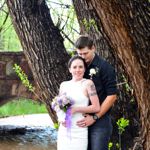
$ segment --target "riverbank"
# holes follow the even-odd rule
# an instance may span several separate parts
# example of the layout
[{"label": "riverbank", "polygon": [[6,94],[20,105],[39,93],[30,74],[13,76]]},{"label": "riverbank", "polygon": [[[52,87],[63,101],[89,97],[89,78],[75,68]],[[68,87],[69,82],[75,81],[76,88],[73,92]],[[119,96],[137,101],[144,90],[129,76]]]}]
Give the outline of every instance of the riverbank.
[{"label": "riverbank", "polygon": [[14,116],[2,118],[0,118],[0,126],[8,125],[17,126],[36,126],[34,127],[41,126],[47,127],[50,126],[52,128],[54,128],[53,122],[52,121],[49,115],[50,114],[32,114],[30,115],[24,115]]}]

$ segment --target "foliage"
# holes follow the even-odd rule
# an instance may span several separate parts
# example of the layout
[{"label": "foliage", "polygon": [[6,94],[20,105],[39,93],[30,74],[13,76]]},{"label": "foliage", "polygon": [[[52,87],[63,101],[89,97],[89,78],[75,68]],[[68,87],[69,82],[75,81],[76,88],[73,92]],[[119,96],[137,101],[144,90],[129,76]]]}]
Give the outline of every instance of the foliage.
[{"label": "foliage", "polygon": [[[116,143],[116,148],[120,150],[121,150],[121,137],[122,133],[126,130],[125,129],[129,124],[129,120],[127,119],[122,118],[118,119],[118,121],[116,123],[118,127],[119,141],[119,143]],[[113,148],[113,143],[111,142],[109,142],[108,147],[109,150],[111,150],[112,146]]]},{"label": "foliage", "polygon": [[94,19],[87,20],[85,17],[82,22],[83,22],[84,25],[87,32],[88,32],[91,30],[89,29],[93,27],[97,32],[98,30],[98,28]]},{"label": "foliage", "polygon": [[72,5],[71,1],[58,0],[54,2],[50,1],[47,1],[47,5],[49,6],[51,12],[51,16],[54,23],[60,30],[61,33],[64,38],[64,44],[66,48],[67,51],[69,52],[73,50],[74,41],[75,41],[79,34],[79,26],[76,15],[73,5]]},{"label": "foliage", "polygon": [[44,104],[39,104],[41,103],[31,100],[24,99],[20,99],[18,100],[14,100],[8,103],[3,106],[0,107],[0,117],[3,117],[17,115],[22,115],[27,114],[48,113],[46,108]]},{"label": "foliage", "polygon": [[121,149],[121,146],[119,146],[119,143],[116,143],[116,147],[117,149]]},{"label": "foliage", "polygon": [[57,129],[59,128],[59,124],[58,123],[54,123],[54,128]]},{"label": "foliage", "polygon": [[123,74],[122,77],[122,78],[125,84],[124,85],[127,92],[133,92],[133,90],[128,83],[127,79],[126,78]]},{"label": "foliage", "polygon": [[125,130],[125,129],[129,124],[129,120],[122,118],[120,118],[117,122],[119,133],[120,134],[122,134]]},{"label": "foliage", "polygon": [[7,51],[20,51],[21,49],[21,45],[18,38],[13,26],[11,22],[10,16],[9,16],[7,7],[6,6],[3,0],[0,3],[0,9],[1,7],[0,14],[0,19],[1,17],[0,22],[0,50]]},{"label": "foliage", "polygon": [[113,143],[111,142],[109,142],[108,146],[108,150],[111,150],[112,146],[113,148]]},{"label": "foliage", "polygon": [[34,92],[34,88],[35,89],[32,85],[28,79],[27,75],[26,75],[19,65],[16,64],[15,63],[13,68],[20,79],[21,80],[23,85],[29,89],[29,91]]},{"label": "foliage", "polygon": [[[54,23],[60,30],[62,35],[64,38],[64,44],[67,50],[68,51],[72,51],[72,49],[74,42],[79,34],[79,27],[78,23],[74,9],[73,5],[72,5],[71,1],[68,1],[58,0],[54,2],[47,0],[49,1],[46,1],[49,8],[51,12],[51,16]],[[3,0],[0,2],[0,6],[3,8],[0,11],[0,50],[11,51],[21,51],[21,45],[13,26],[9,15],[8,12],[6,5]],[[5,5],[2,7],[3,3]]]},{"label": "foliage", "polygon": [[119,143],[116,144],[116,146],[117,146],[119,150],[121,150],[121,137],[122,133],[126,130],[125,129],[129,124],[129,120],[122,118],[120,118],[117,122],[117,124],[119,132],[118,131],[119,135]]}]

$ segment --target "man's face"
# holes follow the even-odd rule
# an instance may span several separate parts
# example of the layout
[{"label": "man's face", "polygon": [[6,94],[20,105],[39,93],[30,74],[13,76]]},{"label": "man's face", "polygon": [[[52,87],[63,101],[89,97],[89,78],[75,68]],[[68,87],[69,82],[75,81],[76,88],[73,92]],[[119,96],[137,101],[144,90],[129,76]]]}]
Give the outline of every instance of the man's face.
[{"label": "man's face", "polygon": [[91,49],[90,49],[87,47],[80,49],[76,49],[77,52],[79,56],[81,56],[84,60],[85,58],[86,63],[89,64],[90,64],[93,59],[95,51],[95,47],[93,45]]}]

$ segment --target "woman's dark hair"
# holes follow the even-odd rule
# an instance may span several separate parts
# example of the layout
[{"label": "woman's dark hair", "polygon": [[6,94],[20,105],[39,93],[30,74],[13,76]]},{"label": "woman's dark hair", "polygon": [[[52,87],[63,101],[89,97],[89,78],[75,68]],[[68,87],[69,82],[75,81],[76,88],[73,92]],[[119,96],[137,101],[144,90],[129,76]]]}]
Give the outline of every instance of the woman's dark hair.
[{"label": "woman's dark hair", "polygon": [[75,43],[75,47],[78,49],[81,49],[87,47],[90,49],[91,49],[94,44],[93,40],[87,35],[81,35],[77,40]]},{"label": "woman's dark hair", "polygon": [[74,55],[73,58],[72,56],[68,63],[68,68],[70,68],[73,61],[78,59],[82,61],[83,61],[83,63],[86,70],[87,66],[87,65],[84,59],[78,55]]}]

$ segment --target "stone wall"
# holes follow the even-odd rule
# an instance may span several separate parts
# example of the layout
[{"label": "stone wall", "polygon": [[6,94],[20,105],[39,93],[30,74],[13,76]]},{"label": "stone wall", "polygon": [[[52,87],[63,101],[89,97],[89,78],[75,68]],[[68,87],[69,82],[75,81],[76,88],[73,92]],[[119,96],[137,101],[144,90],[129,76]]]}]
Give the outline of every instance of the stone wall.
[{"label": "stone wall", "polygon": [[11,100],[15,98],[23,97],[28,98],[32,98],[33,94],[28,91],[20,81],[20,80],[16,75],[13,69],[13,65],[16,63],[18,64],[27,75],[29,80],[34,84],[32,73],[27,62],[23,53],[24,52],[0,52],[0,105],[2,105]]}]

